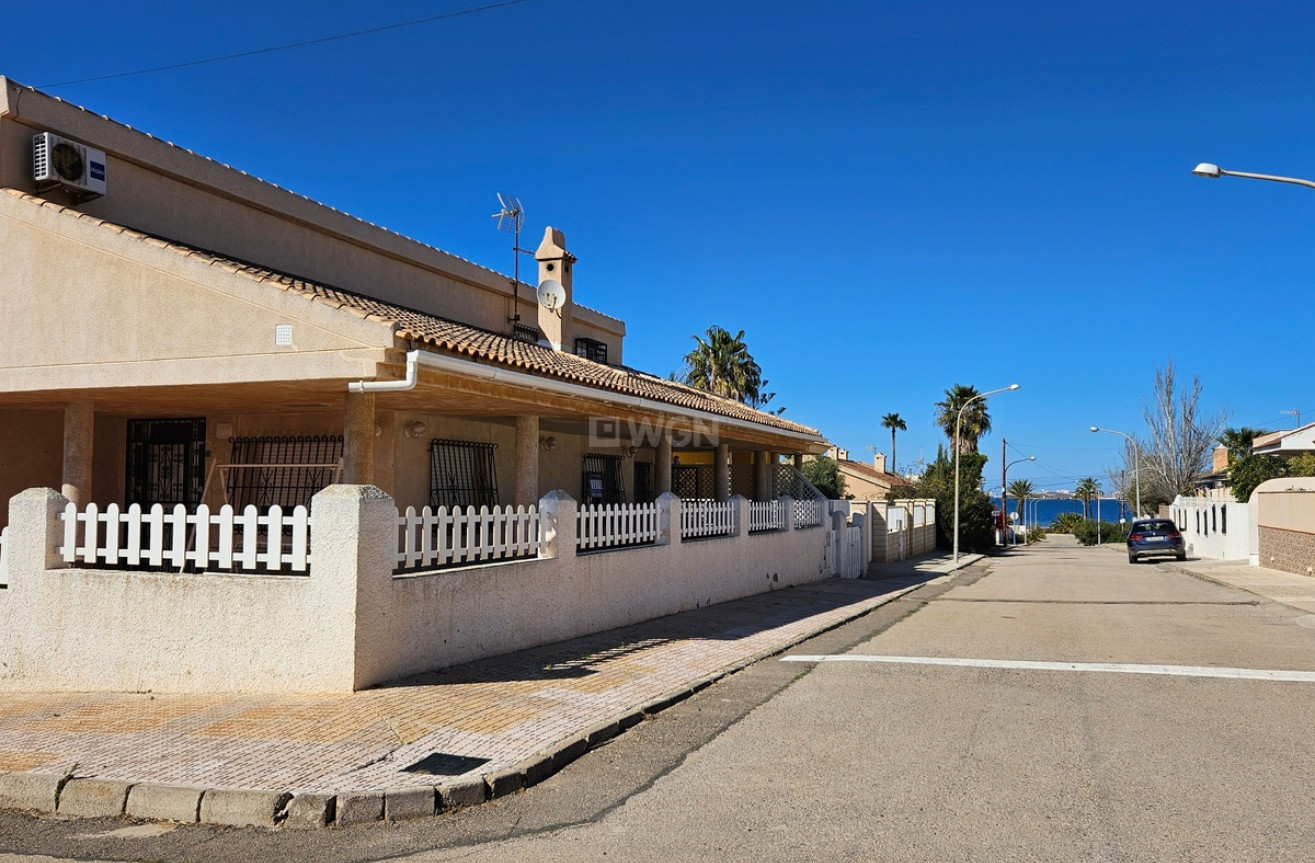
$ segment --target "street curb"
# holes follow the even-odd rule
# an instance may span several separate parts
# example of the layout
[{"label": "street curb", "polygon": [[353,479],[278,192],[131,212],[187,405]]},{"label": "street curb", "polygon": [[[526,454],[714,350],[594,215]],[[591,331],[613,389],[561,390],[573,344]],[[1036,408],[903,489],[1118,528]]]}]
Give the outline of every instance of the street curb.
[{"label": "street curb", "polygon": [[[143,820],[292,829],[313,829],[419,818],[476,805],[537,785],[589,751],[741,670],[787,651],[805,641],[845,625],[936,580],[931,579],[881,596],[881,601],[771,647],[679,687],[592,728],[573,735],[506,769],[469,777],[454,777],[431,786],[339,792],[177,786],[19,772],[0,772],[0,808],[74,817],[126,817]],[[965,559],[942,577],[977,562],[980,557]]]}]

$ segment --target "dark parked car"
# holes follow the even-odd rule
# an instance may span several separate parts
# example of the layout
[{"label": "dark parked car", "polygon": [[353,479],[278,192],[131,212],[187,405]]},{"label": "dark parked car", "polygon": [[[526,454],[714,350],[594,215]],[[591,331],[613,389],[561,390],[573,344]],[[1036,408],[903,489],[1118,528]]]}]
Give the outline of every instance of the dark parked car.
[{"label": "dark parked car", "polygon": [[1158,555],[1174,555],[1179,561],[1186,560],[1185,544],[1181,534],[1172,520],[1161,518],[1134,520],[1131,526],[1127,541],[1128,558],[1130,563],[1134,563],[1143,558]]}]

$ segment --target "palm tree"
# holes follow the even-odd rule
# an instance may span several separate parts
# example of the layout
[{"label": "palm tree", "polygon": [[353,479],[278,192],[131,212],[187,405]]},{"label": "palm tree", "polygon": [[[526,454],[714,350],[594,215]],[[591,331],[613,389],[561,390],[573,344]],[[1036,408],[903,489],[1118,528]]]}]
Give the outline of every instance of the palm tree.
[{"label": "palm tree", "polygon": [[764,383],[759,365],[752,358],[743,339],[743,329],[733,336],[721,326],[712,325],[706,332],[706,338],[695,335],[696,347],[685,356],[686,369],[682,378],[688,385],[755,406],[766,403],[772,396],[760,393]]},{"label": "palm tree", "polygon": [[952,388],[944,391],[946,398],[936,404],[937,411],[935,420],[942,428],[953,445],[955,441],[956,422],[962,408],[962,418],[959,422],[959,436],[958,445],[960,454],[977,452],[977,443],[979,438],[990,430],[991,424],[985,399],[976,398],[980,395],[974,386],[955,384]]},{"label": "palm tree", "polygon": [[907,424],[898,413],[888,413],[882,419],[881,423],[882,427],[890,429],[892,439],[891,454],[891,458],[888,472],[897,474],[896,447],[896,431],[907,431]]},{"label": "palm tree", "polygon": [[1024,509],[1025,499],[1033,495],[1035,488],[1032,482],[1027,479],[1017,479],[1008,484],[1007,495],[1016,500],[1016,512],[1018,513],[1020,520],[1024,518]]},{"label": "palm tree", "polygon": [[1251,454],[1254,440],[1267,433],[1266,431],[1244,426],[1239,428],[1227,428],[1219,437],[1217,441],[1228,449],[1229,457],[1229,463],[1231,464]]},{"label": "palm tree", "polygon": [[1088,519],[1088,506],[1091,500],[1100,494],[1100,486],[1098,480],[1093,477],[1087,477],[1079,480],[1074,492],[1075,496],[1081,498],[1083,502],[1083,517]]}]

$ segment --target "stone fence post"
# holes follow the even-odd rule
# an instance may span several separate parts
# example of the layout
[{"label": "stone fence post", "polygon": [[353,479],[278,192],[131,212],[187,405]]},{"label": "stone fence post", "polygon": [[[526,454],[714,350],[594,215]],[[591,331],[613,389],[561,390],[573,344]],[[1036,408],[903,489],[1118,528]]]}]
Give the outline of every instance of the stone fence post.
[{"label": "stone fence post", "polygon": [[734,510],[734,521],[731,536],[738,537],[748,537],[751,519],[749,500],[743,496],[738,494],[729,498]]},{"label": "stone fence post", "polygon": [[539,557],[543,559],[571,559],[577,555],[578,529],[578,503],[563,490],[552,490],[539,500],[540,524],[540,546]]},{"label": "stone fence post", "polygon": [[310,572],[315,608],[306,611],[320,622],[326,643],[336,644],[340,650],[323,654],[321,671],[332,691],[353,691],[394,676],[391,665],[389,629],[393,601],[392,582],[398,548],[398,515],[394,500],[382,490],[372,485],[336,484],[327,487],[314,496],[311,503],[313,552]]},{"label": "stone fence post", "polygon": [[658,514],[658,535],[656,541],[657,545],[679,546],[682,541],[681,531],[682,509],[682,500],[672,492],[665,492],[656,499]]},{"label": "stone fence post", "polygon": [[8,549],[11,582],[19,582],[24,574],[30,576],[45,570],[65,568],[66,564],[57,548],[63,544],[64,526],[60,517],[70,499],[50,488],[30,488],[11,498],[9,506],[9,532]]}]

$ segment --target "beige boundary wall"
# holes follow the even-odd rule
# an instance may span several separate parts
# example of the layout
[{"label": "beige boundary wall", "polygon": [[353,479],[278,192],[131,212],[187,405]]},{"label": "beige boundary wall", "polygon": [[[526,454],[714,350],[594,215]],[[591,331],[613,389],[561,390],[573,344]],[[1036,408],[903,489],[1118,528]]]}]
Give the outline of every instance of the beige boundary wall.
[{"label": "beige boundary wall", "polygon": [[1315,575],[1315,478],[1283,478],[1265,481],[1254,491],[1249,502],[1253,513],[1251,547],[1253,555],[1252,564],[1302,575]]},{"label": "beige boundary wall", "polygon": [[312,560],[310,576],[196,574],[69,568],[55,550],[62,542],[64,497],[50,489],[29,489],[10,500],[8,588],[0,592],[0,690],[216,692],[346,692],[409,674],[572,637],[827,577],[828,530],[822,527],[748,534],[748,502],[739,498],[736,536],[680,541],[680,499],[665,494],[659,501],[660,534],[656,546],[576,554],[576,502],[560,491],[541,500],[545,542],[537,559],[395,576],[398,530],[394,500],[376,487],[339,485],[326,488],[312,501]]}]

